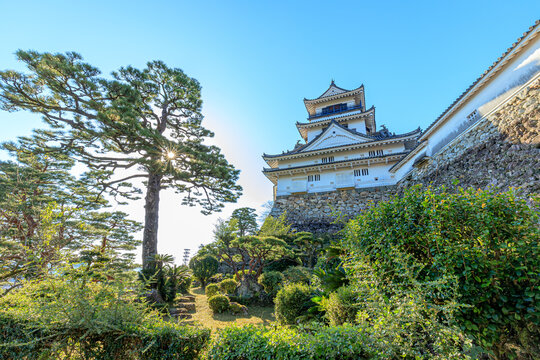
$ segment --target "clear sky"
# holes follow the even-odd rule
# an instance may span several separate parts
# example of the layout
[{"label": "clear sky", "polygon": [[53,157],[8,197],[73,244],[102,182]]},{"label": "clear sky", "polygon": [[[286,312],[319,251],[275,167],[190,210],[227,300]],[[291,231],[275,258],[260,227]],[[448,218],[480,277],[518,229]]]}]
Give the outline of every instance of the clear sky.
[{"label": "clear sky", "polygon": [[[179,263],[184,248],[196,249],[201,243],[211,242],[213,225],[218,217],[227,217],[236,207],[249,206],[258,208],[272,197],[272,185],[262,174],[262,153],[277,153],[292,148],[300,138],[294,124],[308,117],[301,99],[318,97],[334,79],[339,87],[350,89],[365,85],[367,107],[375,104],[377,125],[383,124],[396,133],[411,131],[419,126],[424,129],[462,92],[502,54],[540,15],[540,1],[202,1],[54,1],[0,0],[0,69],[22,69],[12,54],[18,49],[58,52],[77,51],[106,74],[122,66],[143,67],[147,61],[159,59],[199,80],[203,87],[204,125],[216,133],[215,141],[223,150],[228,160],[241,170],[240,183],[244,188],[244,195],[237,204],[228,206],[220,215],[204,216],[194,208],[183,208],[173,192],[162,195],[159,231],[159,252],[174,255]],[[42,125],[40,119],[28,114],[11,114],[0,112],[0,141],[12,140]],[[123,209],[139,220],[143,220],[143,204],[140,200]]]}]

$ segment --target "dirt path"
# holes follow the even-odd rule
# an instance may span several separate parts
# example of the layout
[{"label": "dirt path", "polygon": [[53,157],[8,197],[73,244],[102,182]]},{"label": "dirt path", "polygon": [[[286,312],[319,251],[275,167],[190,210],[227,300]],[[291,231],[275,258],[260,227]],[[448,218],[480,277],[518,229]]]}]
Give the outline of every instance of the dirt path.
[{"label": "dirt path", "polygon": [[185,323],[198,324],[209,328],[213,331],[225,327],[234,323],[242,325],[246,324],[263,325],[268,325],[275,320],[273,307],[248,306],[249,315],[234,315],[227,313],[214,315],[208,305],[207,298],[204,292],[201,288],[196,288],[191,290],[191,294],[195,296],[195,305],[196,309],[195,313],[192,313],[192,319]]}]

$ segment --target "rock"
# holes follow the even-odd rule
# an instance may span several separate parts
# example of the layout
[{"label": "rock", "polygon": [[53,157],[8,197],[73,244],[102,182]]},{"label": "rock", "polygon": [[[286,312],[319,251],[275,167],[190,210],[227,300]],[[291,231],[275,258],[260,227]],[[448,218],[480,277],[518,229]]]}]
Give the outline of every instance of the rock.
[{"label": "rock", "polygon": [[248,308],[244,305],[242,305],[236,302],[231,302],[230,305],[230,309],[229,309],[232,314],[239,315],[248,315]]}]

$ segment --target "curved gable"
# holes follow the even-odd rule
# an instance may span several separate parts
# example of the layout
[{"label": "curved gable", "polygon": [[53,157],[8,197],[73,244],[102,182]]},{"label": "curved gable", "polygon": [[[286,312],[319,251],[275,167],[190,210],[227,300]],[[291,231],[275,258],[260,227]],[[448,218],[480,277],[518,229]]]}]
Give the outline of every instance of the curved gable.
[{"label": "curved gable", "polygon": [[362,136],[344,128],[336,123],[332,123],[318,138],[314,139],[312,143],[304,148],[301,152],[308,151],[317,150],[331,147],[351,145],[373,140],[370,138]]}]

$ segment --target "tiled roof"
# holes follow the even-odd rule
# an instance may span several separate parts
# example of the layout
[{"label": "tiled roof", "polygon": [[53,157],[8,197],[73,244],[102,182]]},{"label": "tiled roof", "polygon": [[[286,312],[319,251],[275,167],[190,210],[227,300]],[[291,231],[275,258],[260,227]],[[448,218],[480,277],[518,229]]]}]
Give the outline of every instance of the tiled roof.
[{"label": "tiled roof", "polygon": [[510,47],[480,76],[463,92],[439,115],[426,129],[423,134],[427,133],[437,122],[441,119],[460,101],[468,94],[470,90],[476,86],[481,80],[485,78],[487,74],[499,64],[510,52],[516,48],[519,43],[535,29],[540,24],[540,20],[536,20],[534,25],[529,28],[526,32],[513,43],[511,47]]},{"label": "tiled roof", "polygon": [[[382,135],[378,132],[372,135],[367,135],[345,127],[341,125],[337,122],[332,119],[328,126],[329,126],[333,123],[339,127],[354,135],[372,139],[373,140],[364,143],[371,143],[383,140],[405,137],[421,132],[420,128],[410,132],[402,134],[386,136]],[[320,138],[325,132],[326,127],[322,132],[309,142],[290,151],[285,152],[281,154],[271,155],[263,154],[263,158],[274,158],[289,155],[297,154]],[[346,145],[340,145],[332,147],[326,148],[328,149],[332,149],[341,147],[350,146],[351,144]],[[318,150],[314,150],[306,151],[306,153],[318,151],[326,149],[316,149]]]},{"label": "tiled roof", "polygon": [[322,119],[317,119],[316,121],[304,122],[296,122],[296,125],[301,127],[304,126],[311,125],[315,125],[319,123],[323,123],[329,120],[330,120],[330,118],[334,119],[338,119],[345,118],[352,116],[366,116],[370,114],[375,108],[374,106],[370,106],[372,107],[364,111],[357,112],[358,110],[359,109],[354,109],[345,111],[338,113],[330,114],[325,118],[321,120]]},{"label": "tiled roof", "polygon": [[311,99],[304,98],[304,102],[307,103],[312,102],[323,99],[328,98],[339,95],[354,92],[363,88],[363,85],[355,89],[351,90],[344,89],[335,85],[334,81],[332,81],[332,82],[327,90],[317,98]]}]

